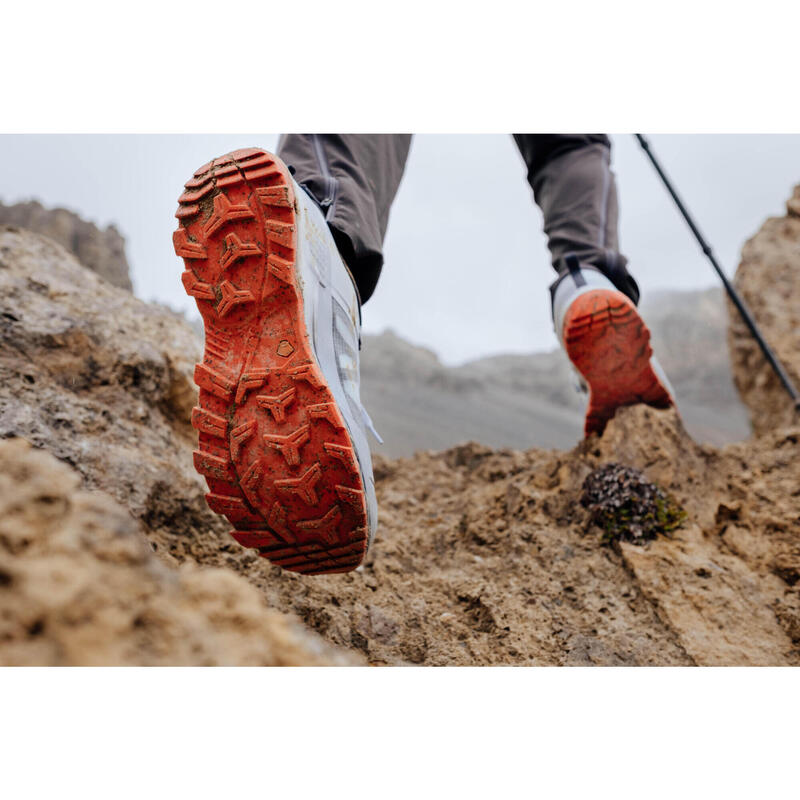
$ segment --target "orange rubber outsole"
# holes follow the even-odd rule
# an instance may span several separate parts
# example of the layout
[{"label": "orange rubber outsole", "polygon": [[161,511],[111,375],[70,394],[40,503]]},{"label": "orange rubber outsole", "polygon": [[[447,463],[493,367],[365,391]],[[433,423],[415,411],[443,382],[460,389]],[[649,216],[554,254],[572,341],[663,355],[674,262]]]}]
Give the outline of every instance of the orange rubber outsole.
[{"label": "orange rubber outsole", "polygon": [[205,350],[194,376],[199,389],[199,406],[193,410],[192,424],[198,432],[199,447],[194,454],[194,466],[208,483],[208,507],[230,520],[235,540],[285,569],[307,574],[346,572],[360,565],[367,548],[368,528],[364,487],[355,453],[342,416],[314,356],[304,322],[303,300],[296,269],[297,208],[291,177],[280,159],[260,149],[243,149],[214,160],[197,170],[185,186],[176,215],[180,224],[173,237],[176,254],[184,259],[183,286],[196,301],[205,326]]},{"label": "orange rubber outsole", "polygon": [[605,289],[596,289],[579,296],[570,307],[564,320],[564,341],[568,356],[589,385],[589,399],[584,430],[586,436],[596,433],[600,434],[619,407],[643,403],[659,408],[667,408],[673,405],[670,395],[651,365],[650,333],[633,303],[621,292]]}]

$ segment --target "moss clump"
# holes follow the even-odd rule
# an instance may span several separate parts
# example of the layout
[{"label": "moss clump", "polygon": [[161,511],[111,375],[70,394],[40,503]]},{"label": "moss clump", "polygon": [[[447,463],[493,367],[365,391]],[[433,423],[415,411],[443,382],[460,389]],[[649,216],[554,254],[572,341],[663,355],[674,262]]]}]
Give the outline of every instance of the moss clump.
[{"label": "moss clump", "polygon": [[638,543],[653,539],[660,533],[666,533],[680,526],[687,517],[686,512],[658,486],[647,480],[640,471],[615,463],[607,463],[594,470],[585,480],[582,489],[581,504],[590,511],[590,522],[602,528],[602,542],[606,544],[621,540]]}]

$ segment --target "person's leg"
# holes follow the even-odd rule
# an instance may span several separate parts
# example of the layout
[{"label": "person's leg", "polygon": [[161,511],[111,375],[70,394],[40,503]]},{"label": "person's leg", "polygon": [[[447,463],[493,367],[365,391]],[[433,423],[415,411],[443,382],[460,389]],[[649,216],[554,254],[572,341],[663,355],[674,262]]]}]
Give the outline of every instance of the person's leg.
[{"label": "person's leg", "polygon": [[565,270],[564,257],[573,252],[580,262],[596,267],[636,304],[639,298],[638,286],[626,268],[627,260],[619,251],[617,194],[615,177],[610,167],[610,141],[605,134],[514,134],[514,138],[526,165],[535,200],[542,211],[554,268],[560,273]]},{"label": "person's leg", "polygon": [[626,269],[626,260],[619,252],[617,229],[618,215],[615,179],[610,168],[610,140],[603,134],[518,135],[514,137],[528,169],[528,178],[544,217],[544,226],[558,279],[550,286],[555,333],[590,392],[584,433],[600,433],[619,407],[643,402],[663,409],[673,403],[669,382],[651,352],[649,332],[636,307],[639,299],[638,286]]},{"label": "person's leg", "polygon": [[362,302],[366,302],[373,293],[383,265],[382,248],[391,206],[401,181],[411,142],[411,135],[305,134],[283,135],[279,142],[278,155],[292,170],[296,181],[311,194],[323,212],[344,260],[353,274]]}]

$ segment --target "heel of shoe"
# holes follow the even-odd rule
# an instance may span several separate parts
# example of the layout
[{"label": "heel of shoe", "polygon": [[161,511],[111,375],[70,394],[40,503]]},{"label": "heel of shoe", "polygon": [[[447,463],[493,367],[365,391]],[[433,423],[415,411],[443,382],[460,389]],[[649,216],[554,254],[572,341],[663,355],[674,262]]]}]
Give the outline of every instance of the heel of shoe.
[{"label": "heel of shoe", "polygon": [[654,370],[651,362],[652,354],[649,331],[631,300],[616,290],[594,289],[578,296],[569,307],[564,319],[563,340],[569,358],[584,378],[589,388],[589,401],[585,424],[585,435],[602,432],[619,407],[641,403],[664,409],[672,405],[670,394]]}]

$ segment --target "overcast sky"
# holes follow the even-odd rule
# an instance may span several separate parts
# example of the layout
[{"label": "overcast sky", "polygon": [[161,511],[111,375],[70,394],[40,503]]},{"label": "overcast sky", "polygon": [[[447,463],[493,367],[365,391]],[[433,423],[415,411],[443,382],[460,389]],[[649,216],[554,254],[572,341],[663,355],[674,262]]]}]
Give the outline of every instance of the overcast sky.
[{"label": "overcast sky", "polygon": [[[365,331],[377,333],[389,327],[410,341],[430,347],[451,364],[490,354],[550,349],[557,344],[551,326],[547,287],[553,275],[538,212],[526,181],[524,166],[509,135],[417,135],[393,211],[385,245],[386,266],[376,293],[364,309]],[[35,198],[48,206],[64,206],[101,225],[114,223],[125,236],[135,292],[145,300],[156,299],[196,315],[180,283],[181,266],[171,247],[176,199],[185,180],[208,159],[242,146],[276,147],[277,134],[242,135],[76,135],[0,136],[0,200],[6,203]],[[735,270],[740,248],[767,216],[782,214],[792,186],[800,181],[800,136],[740,135],[654,135],[650,140],[729,275]],[[620,193],[622,248],[644,293],[661,288],[704,288],[718,281],[631,135],[614,135],[613,161]]]}]

